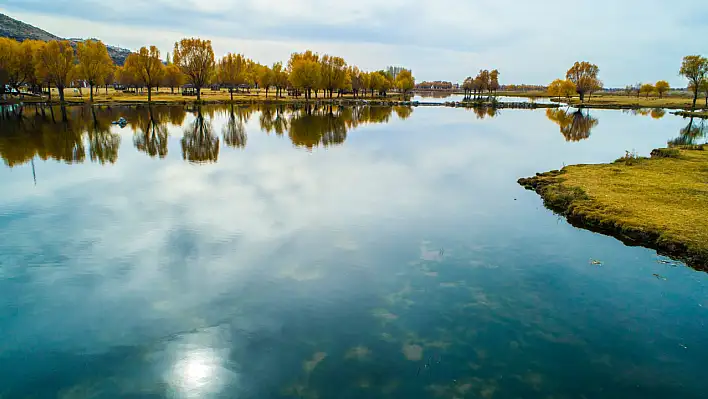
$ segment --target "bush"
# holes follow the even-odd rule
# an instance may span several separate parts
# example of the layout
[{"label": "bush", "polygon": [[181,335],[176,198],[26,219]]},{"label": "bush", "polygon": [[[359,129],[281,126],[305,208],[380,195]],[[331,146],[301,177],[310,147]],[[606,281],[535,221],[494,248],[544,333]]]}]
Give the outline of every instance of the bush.
[{"label": "bush", "polygon": [[632,152],[626,151],[625,156],[622,157],[616,160],[614,163],[623,163],[628,166],[636,165],[647,158],[643,157],[642,157],[638,155],[634,151]]},{"label": "bush", "polygon": [[651,157],[660,158],[677,158],[680,156],[680,152],[678,149],[674,148],[658,148],[651,151]]}]

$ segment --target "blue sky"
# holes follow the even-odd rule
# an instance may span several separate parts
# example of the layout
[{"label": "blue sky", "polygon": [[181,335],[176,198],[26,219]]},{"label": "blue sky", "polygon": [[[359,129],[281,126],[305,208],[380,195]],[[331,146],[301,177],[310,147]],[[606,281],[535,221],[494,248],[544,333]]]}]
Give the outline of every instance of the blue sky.
[{"label": "blue sky", "polygon": [[364,0],[350,1],[296,0],[0,0],[0,12],[64,37],[96,37],[109,44],[135,49],[155,43],[163,52],[170,50],[176,40],[186,36],[196,36],[212,39],[217,57],[229,52],[240,52],[262,63],[286,60],[292,52],[307,49],[342,56],[350,63],[368,70],[379,69],[391,64],[412,68],[417,80],[442,80],[459,81],[483,68],[501,70],[501,83],[532,83],[545,84],[562,75],[575,60],[591,61],[600,67],[600,76],[606,86],[619,87],[629,84],[667,79],[673,86],[685,86],[685,80],[677,75],[681,59],[686,54],[708,53],[708,6],[704,0],[596,0],[587,2],[502,0]]}]

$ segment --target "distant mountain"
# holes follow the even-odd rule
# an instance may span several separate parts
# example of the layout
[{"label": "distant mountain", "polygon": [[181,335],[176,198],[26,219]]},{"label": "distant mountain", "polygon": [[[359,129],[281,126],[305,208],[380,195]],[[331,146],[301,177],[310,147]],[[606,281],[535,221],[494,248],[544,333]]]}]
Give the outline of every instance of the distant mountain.
[{"label": "distant mountain", "polygon": [[[72,39],[64,39],[36,27],[14,19],[6,15],[0,13],[0,37],[8,37],[19,41],[30,40],[39,40],[43,41],[60,40],[68,40],[74,43],[81,42],[85,39],[70,38]],[[116,65],[123,65],[127,56],[132,52],[128,49],[106,45],[110,56]]]}]

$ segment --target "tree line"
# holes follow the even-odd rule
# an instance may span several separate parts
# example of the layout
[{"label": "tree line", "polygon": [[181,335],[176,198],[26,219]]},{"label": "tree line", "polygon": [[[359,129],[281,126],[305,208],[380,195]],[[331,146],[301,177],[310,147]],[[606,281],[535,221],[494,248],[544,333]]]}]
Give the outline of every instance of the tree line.
[{"label": "tree line", "polygon": [[499,81],[499,71],[495,69],[491,71],[484,69],[486,70],[480,70],[476,78],[468,77],[464,80],[462,87],[466,97],[473,95],[481,94],[485,92],[490,93],[496,92],[500,88]]},{"label": "tree line", "polygon": [[149,102],[152,98],[152,90],[161,87],[180,87],[188,83],[196,92],[197,100],[201,100],[201,90],[212,85],[229,88],[233,101],[233,91],[243,87],[265,89],[267,96],[270,89],[275,89],[276,96],[283,96],[285,90],[291,95],[312,98],[312,92],[317,96],[320,91],[330,98],[351,92],[355,96],[367,94],[385,96],[394,89],[406,94],[415,87],[415,80],[411,70],[400,67],[390,67],[384,70],[367,72],[349,64],[341,57],[326,54],[320,55],[309,50],[301,53],[293,53],[287,63],[277,62],[270,66],[260,64],[240,54],[230,53],[219,59],[215,58],[211,41],[197,38],[186,38],[175,43],[171,59],[168,52],[164,61],[157,46],[143,47],[128,56],[123,66],[114,65],[104,44],[96,40],[87,40],[76,44],[75,49],[70,41],[51,41],[47,42],[27,40],[20,43],[12,39],[0,38],[0,94],[4,94],[6,85],[19,92],[21,87],[28,86],[33,94],[41,94],[46,87],[51,102],[51,88],[55,87],[59,91],[60,101],[64,103],[64,89],[79,81],[85,82],[89,87],[91,101],[96,90],[100,87],[116,84],[131,88],[146,88]]}]

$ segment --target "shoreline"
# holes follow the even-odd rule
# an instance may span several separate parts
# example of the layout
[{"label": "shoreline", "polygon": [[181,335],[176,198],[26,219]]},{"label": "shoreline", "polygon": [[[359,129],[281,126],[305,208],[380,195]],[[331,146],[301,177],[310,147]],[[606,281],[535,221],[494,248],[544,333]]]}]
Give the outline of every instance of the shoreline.
[{"label": "shoreline", "polygon": [[[708,145],[679,149],[655,149],[650,158],[626,157],[609,164],[583,165],[573,165],[517,180],[524,189],[535,191],[542,199],[545,207],[562,216],[573,226],[616,238],[628,246],[640,246],[656,250],[658,254],[682,261],[694,269],[708,272],[708,242],[704,239],[708,234],[708,221],[698,216],[708,203],[708,189],[702,179],[708,178]],[[684,176],[674,178],[670,175],[676,170],[683,170]],[[695,204],[686,205],[685,199]],[[666,184],[666,179],[674,181]]]},{"label": "shoreline", "polygon": [[[342,99],[317,99],[311,100],[283,98],[279,99],[256,98],[251,99],[217,100],[203,100],[199,101],[177,100],[166,101],[162,100],[156,100],[149,102],[145,100],[101,100],[92,102],[86,101],[65,101],[64,106],[126,106],[159,105],[290,105],[314,105],[318,106],[325,105],[350,106],[395,106],[428,107],[475,108],[518,109],[559,108],[560,104],[553,103],[549,104],[541,104],[529,102],[502,102],[480,101],[467,101],[427,102],[390,99],[356,99],[352,98]],[[0,105],[27,105],[62,106],[60,102],[49,102],[31,101],[25,102],[0,103]]]}]

